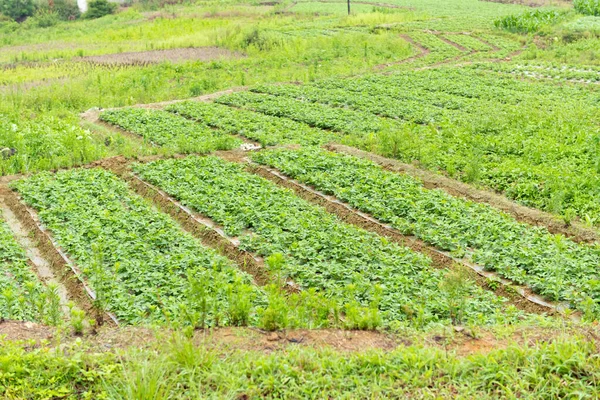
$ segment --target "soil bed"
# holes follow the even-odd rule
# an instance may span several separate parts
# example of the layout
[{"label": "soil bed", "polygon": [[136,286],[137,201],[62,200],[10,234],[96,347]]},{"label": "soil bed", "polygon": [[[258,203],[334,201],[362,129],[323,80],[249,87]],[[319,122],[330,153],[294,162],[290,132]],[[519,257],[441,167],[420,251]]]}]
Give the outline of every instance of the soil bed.
[{"label": "soil bed", "polygon": [[181,48],[162,50],[157,50],[138,52],[129,52],[90,56],[74,58],[73,61],[87,62],[95,64],[122,65],[142,65],[167,62],[179,63],[189,61],[200,61],[204,62],[208,61],[239,58],[244,56],[240,53],[232,52],[226,49],[214,47],[200,47],[196,48]]}]

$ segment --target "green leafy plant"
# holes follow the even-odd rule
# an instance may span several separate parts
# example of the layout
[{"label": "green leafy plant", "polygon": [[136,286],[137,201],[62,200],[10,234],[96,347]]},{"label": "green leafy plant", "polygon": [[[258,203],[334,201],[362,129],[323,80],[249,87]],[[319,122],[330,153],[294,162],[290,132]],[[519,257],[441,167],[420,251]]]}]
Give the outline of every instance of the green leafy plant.
[{"label": "green leafy plant", "polygon": [[574,0],[573,3],[575,10],[583,14],[596,16],[600,16],[600,0]]}]

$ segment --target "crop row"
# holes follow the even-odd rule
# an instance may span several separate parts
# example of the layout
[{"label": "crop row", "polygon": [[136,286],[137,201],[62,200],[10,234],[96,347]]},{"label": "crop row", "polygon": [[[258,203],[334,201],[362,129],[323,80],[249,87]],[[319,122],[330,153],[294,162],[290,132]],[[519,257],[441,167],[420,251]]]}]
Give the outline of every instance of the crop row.
[{"label": "crop row", "polygon": [[[278,96],[250,93],[241,93],[220,98],[218,102],[251,109],[268,115],[289,118],[312,126],[344,133],[341,141],[410,163],[417,162],[429,169],[443,171],[453,178],[491,188],[523,204],[561,215],[567,224],[577,217],[589,224],[600,224],[600,134],[597,126],[594,94],[584,87],[560,86],[545,82],[524,82],[492,72],[484,66],[476,65],[456,71],[444,68],[386,76],[374,75],[350,79],[332,79],[301,86],[261,86],[253,90],[272,93]],[[400,120],[382,117],[376,114],[401,117],[407,120],[424,122],[432,118],[434,123],[417,125]],[[420,96],[426,104],[417,104]]]},{"label": "crop row", "polygon": [[264,146],[288,143],[297,143],[311,145],[323,144],[333,141],[339,136],[330,132],[326,132],[286,118],[277,118],[246,110],[226,106],[221,104],[188,101],[167,106],[165,110],[213,127],[230,134],[240,135],[259,142]]},{"label": "crop row", "polygon": [[41,221],[52,233],[56,241],[79,266],[84,277],[96,293],[98,306],[115,314],[120,321],[127,323],[176,321],[195,325],[199,322],[213,324],[219,319],[225,323],[239,323],[239,308],[248,308],[261,299],[261,295],[252,284],[250,278],[235,267],[225,258],[202,246],[168,217],[158,212],[141,198],[130,193],[127,185],[111,173],[100,169],[75,169],[52,174],[44,173],[13,183],[24,201],[37,210]]},{"label": "crop row", "polygon": [[600,263],[600,247],[576,244],[562,236],[549,234],[547,230],[516,222],[513,218],[489,206],[453,197],[441,191],[425,189],[419,181],[409,176],[386,171],[369,161],[345,155],[313,149],[295,150],[276,149],[254,154],[253,159],[278,169],[290,176],[329,194],[333,194],[343,201],[388,223],[406,234],[413,235],[444,250],[450,251],[460,257],[465,256],[511,280],[529,286],[549,299],[566,301],[592,315],[600,315],[600,284],[597,267]]},{"label": "crop row", "polygon": [[331,130],[346,133],[352,133],[360,136],[373,132],[402,127],[400,122],[384,119],[372,114],[340,108],[332,108],[320,104],[304,102],[293,99],[248,92],[240,92],[220,97],[215,102],[227,105],[249,109],[273,116],[282,117],[305,123],[318,128]]},{"label": "crop row", "polygon": [[184,118],[162,110],[151,110],[136,108],[126,108],[105,111],[100,114],[100,119],[104,121],[141,136],[148,142],[157,145],[166,147],[181,153],[205,153],[215,150],[226,150],[234,148],[241,143],[238,139],[203,125],[195,123]]},{"label": "crop row", "polygon": [[475,51],[488,52],[493,50],[489,45],[479,40],[475,37],[469,35],[459,34],[454,34],[452,35],[445,35],[446,38],[459,45],[471,51]]},{"label": "crop row", "polygon": [[412,121],[418,123],[428,123],[448,117],[452,114],[434,104],[428,104],[420,100],[407,98],[397,99],[383,95],[372,95],[364,93],[358,93],[341,89],[329,89],[325,91],[320,88],[310,86],[286,85],[262,85],[252,89],[253,92],[268,94],[275,96],[293,98],[303,101],[318,103],[341,108],[348,107],[363,112],[394,118]]},{"label": "crop row", "polygon": [[5,222],[1,220],[0,225],[0,319],[7,319],[37,321],[52,325],[58,324],[61,319],[60,299],[56,287],[43,285],[35,274],[23,249],[16,241],[11,230]]},{"label": "crop row", "polygon": [[[215,157],[190,157],[183,159],[164,160],[134,166],[134,170],[141,178],[156,185],[194,210],[223,225],[229,235],[239,236],[243,248],[266,258],[271,269],[290,278],[306,290],[315,290],[344,305],[349,319],[359,317],[354,308],[358,306],[379,311],[385,325],[404,320],[412,320],[422,324],[436,321],[487,322],[501,318],[502,300],[467,280],[446,277],[445,272],[431,267],[429,259],[379,236],[343,222],[320,207],[311,204],[269,181],[245,171],[242,165],[227,162]],[[370,319],[369,314],[365,313],[360,318]]]}]

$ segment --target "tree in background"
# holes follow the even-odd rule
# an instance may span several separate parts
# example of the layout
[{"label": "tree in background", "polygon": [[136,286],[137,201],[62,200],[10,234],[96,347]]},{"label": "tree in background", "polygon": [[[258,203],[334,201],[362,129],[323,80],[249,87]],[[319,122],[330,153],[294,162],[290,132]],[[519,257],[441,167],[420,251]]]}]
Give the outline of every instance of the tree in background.
[{"label": "tree in background", "polygon": [[21,21],[28,17],[33,15],[36,10],[33,0],[0,0],[0,13],[13,19],[17,21]]},{"label": "tree in background", "polygon": [[116,10],[118,6],[114,3],[111,3],[106,0],[91,0],[88,5],[88,11],[84,13],[82,17],[88,19],[93,19],[102,17],[106,15],[113,14]]}]

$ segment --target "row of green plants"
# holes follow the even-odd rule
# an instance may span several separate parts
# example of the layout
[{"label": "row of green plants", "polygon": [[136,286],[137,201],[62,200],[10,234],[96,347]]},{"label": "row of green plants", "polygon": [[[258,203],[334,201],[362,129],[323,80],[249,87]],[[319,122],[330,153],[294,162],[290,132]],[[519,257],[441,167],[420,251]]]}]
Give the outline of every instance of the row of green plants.
[{"label": "row of green plants", "polygon": [[165,110],[193,120],[199,123],[205,124],[230,134],[240,135],[259,142],[264,146],[289,143],[297,143],[311,145],[323,144],[333,141],[338,136],[333,133],[313,128],[307,125],[285,118],[276,118],[251,111],[227,106],[218,103],[186,101],[167,106]]},{"label": "row of green plants", "polygon": [[176,152],[183,153],[205,153],[215,150],[228,150],[239,146],[241,141],[220,131],[188,120],[184,118],[162,110],[134,108],[125,108],[105,111],[100,114],[101,120],[141,136],[147,142],[153,145],[163,146]]},{"label": "row of green plants", "polygon": [[258,176],[245,171],[243,165],[227,162],[219,158],[190,156],[184,159],[163,160],[134,166],[134,171],[143,179],[161,188],[187,206],[221,224],[228,235],[239,237],[242,248],[266,258],[271,272],[286,280],[291,279],[304,290],[315,290],[343,305],[345,317],[350,320],[356,320],[359,327],[392,326],[407,320],[419,326],[434,322],[474,323],[478,324],[510,319],[519,313],[503,306],[503,300],[477,286],[458,272],[449,272],[432,268],[430,259],[379,236],[343,222],[323,209],[297,197],[294,193]]},{"label": "row of green plants", "polygon": [[574,9],[583,14],[595,16],[600,16],[600,0],[574,0],[573,3]]},{"label": "row of green plants", "polygon": [[133,324],[149,322],[181,324],[188,326],[235,325],[246,323],[253,306],[265,301],[265,296],[252,283],[250,277],[240,271],[225,258],[199,244],[191,235],[186,233],[170,218],[158,211],[141,198],[130,193],[128,186],[111,173],[101,169],[71,169],[54,174],[42,173],[12,184],[26,203],[37,211],[41,221],[52,233],[55,240],[69,255],[80,268],[84,277],[96,293],[98,307],[114,313],[122,323]]},{"label": "row of green plants", "polygon": [[340,108],[331,108],[321,104],[304,102],[289,98],[285,98],[250,92],[239,92],[219,97],[215,101],[220,104],[244,108],[277,117],[283,117],[295,120],[318,128],[331,130],[346,133],[350,132],[360,135],[365,135],[372,132],[389,129],[400,124],[396,122],[384,120],[372,114]]},{"label": "row of green plants", "polygon": [[[559,215],[569,224],[578,219],[586,224],[597,225],[600,221],[600,132],[594,119],[596,98],[587,86],[568,86],[542,81],[520,81],[508,74],[498,74],[495,70],[509,67],[493,67],[477,64],[459,69],[446,68],[389,75],[370,75],[348,79],[329,79],[302,86],[260,86],[254,89],[272,94],[238,93],[216,99],[219,103],[251,109],[272,116],[292,119],[312,126],[344,133],[339,141],[410,163],[417,162],[423,167],[445,173],[454,178],[504,193],[508,197],[521,203]],[[383,118],[376,114],[387,115],[395,118]]]},{"label": "row of green plants", "polygon": [[[468,102],[452,99],[446,103],[443,98],[431,94],[410,92],[399,93],[396,89],[396,94],[391,96],[383,93],[374,95],[349,91],[342,88],[331,88],[325,91],[319,87],[307,85],[303,86],[293,85],[261,85],[251,89],[254,92],[267,94],[280,97],[287,97],[308,102],[316,102],[334,107],[343,108],[349,107],[358,111],[415,122],[420,124],[424,124],[438,120],[450,118],[460,108]],[[453,110],[451,111],[444,110],[445,105]],[[377,90],[373,87],[372,91]]]},{"label": "row of green plants", "polygon": [[51,325],[58,325],[63,319],[58,288],[51,284],[47,285],[42,284],[23,249],[17,242],[11,230],[4,221],[0,221],[0,320],[5,319],[27,321],[35,321]]},{"label": "row of green plants", "polygon": [[600,247],[577,244],[561,235],[552,235],[545,229],[516,222],[513,218],[487,205],[453,197],[442,191],[425,189],[420,181],[407,175],[389,172],[370,161],[346,155],[310,148],[299,150],[276,149],[257,153],[252,157],[256,161],[276,168],[293,178],[333,195],[357,208],[374,216],[408,235],[413,235],[441,249],[476,262],[520,284],[526,285],[550,300],[569,302],[571,307],[584,311],[586,318],[595,319],[600,315],[600,282],[597,278],[597,267],[600,262]]},{"label": "row of green plants", "polygon": [[506,30],[515,33],[535,33],[545,28],[549,27],[558,23],[565,19],[566,13],[562,11],[550,9],[549,10],[541,9],[538,10],[528,11],[524,13],[516,15],[508,15],[494,21],[494,25],[498,28]]}]

